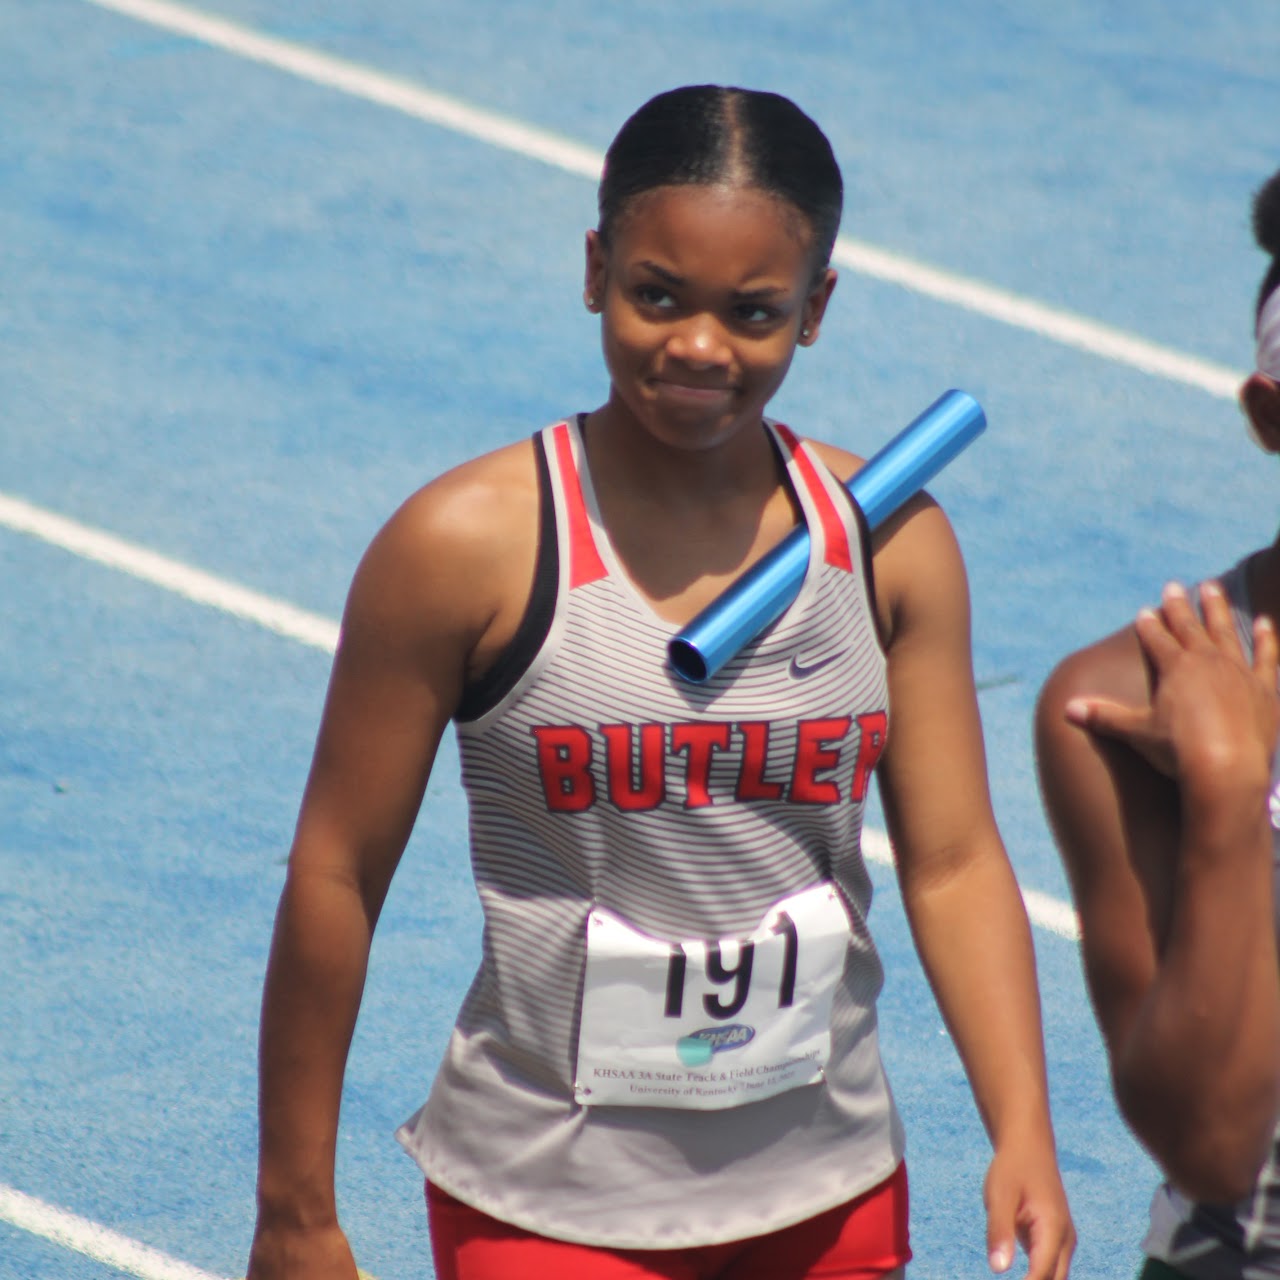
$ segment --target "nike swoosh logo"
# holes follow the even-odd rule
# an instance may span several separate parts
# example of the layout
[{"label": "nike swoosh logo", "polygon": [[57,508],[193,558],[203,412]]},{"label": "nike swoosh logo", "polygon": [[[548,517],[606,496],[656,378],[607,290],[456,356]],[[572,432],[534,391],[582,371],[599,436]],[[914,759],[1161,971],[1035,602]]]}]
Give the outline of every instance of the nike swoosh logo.
[{"label": "nike swoosh logo", "polygon": [[837,653],[807,665],[802,665],[797,657],[793,657],[790,664],[790,673],[793,679],[804,679],[816,673],[839,659],[843,654]]}]

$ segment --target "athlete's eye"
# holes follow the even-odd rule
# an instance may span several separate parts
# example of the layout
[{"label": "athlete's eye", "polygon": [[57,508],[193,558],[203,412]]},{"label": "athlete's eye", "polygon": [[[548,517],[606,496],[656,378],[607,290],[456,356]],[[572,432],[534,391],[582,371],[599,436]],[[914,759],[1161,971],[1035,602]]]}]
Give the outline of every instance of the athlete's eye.
[{"label": "athlete's eye", "polygon": [[754,326],[766,325],[774,321],[779,313],[772,308],[757,303],[745,303],[735,307],[735,317],[739,322]]},{"label": "athlete's eye", "polygon": [[641,304],[652,307],[667,309],[675,306],[675,300],[669,291],[660,285],[649,283],[638,285],[635,292],[636,298]]}]

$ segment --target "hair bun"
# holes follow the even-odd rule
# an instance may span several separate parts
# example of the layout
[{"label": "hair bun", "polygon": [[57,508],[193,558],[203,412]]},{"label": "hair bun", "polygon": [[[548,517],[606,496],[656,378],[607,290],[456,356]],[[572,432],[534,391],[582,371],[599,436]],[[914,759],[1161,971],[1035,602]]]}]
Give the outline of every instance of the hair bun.
[{"label": "hair bun", "polygon": [[1273,258],[1280,259],[1280,171],[1276,171],[1258,191],[1254,198],[1252,210],[1253,231],[1259,247]]}]

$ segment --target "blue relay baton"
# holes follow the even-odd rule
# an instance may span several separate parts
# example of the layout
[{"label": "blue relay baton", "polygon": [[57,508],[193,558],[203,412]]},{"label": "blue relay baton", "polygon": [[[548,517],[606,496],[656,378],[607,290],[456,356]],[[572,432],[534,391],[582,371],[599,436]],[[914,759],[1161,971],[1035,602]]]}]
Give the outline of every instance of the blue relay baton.
[{"label": "blue relay baton", "polygon": [[[677,675],[692,683],[705,683],[747,644],[776,620],[798,596],[810,558],[810,534],[802,524],[739,578],[668,643],[668,658]],[[976,400],[963,391],[949,389],[874,456],[845,485],[861,509],[870,528],[876,528],[972,442],[986,428],[985,414]]]}]

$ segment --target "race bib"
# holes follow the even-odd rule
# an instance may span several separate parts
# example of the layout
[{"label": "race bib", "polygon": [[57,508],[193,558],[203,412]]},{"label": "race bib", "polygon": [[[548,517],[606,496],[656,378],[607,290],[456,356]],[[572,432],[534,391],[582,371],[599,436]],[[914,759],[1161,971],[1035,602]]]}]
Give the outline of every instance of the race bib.
[{"label": "race bib", "polygon": [[750,937],[666,942],[641,933],[618,916],[596,907],[587,924],[587,955],[574,1095],[578,1104],[705,1109],[733,1107],[821,1081],[830,1053],[830,1013],[835,989],[843,973],[852,928],[835,887],[823,883],[776,903]]}]

